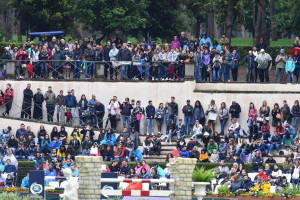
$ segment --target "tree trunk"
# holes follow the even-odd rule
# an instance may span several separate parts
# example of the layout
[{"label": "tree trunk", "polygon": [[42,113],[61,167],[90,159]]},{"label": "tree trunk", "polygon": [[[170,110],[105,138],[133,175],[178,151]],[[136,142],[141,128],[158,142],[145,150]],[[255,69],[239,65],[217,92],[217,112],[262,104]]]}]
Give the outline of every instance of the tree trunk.
[{"label": "tree trunk", "polygon": [[237,1],[238,0],[228,0],[228,4],[226,9],[226,13],[225,30],[226,36],[228,37],[229,41],[229,46],[231,46],[231,42],[232,32],[235,16],[234,15],[234,6],[236,5]]},{"label": "tree trunk", "polygon": [[278,39],[277,28],[276,13],[276,0],[270,0],[270,11],[271,23],[272,39],[273,41],[277,41]]},{"label": "tree trunk", "polygon": [[201,17],[199,13],[196,18],[196,22],[195,33],[195,38],[198,38],[200,34],[200,29],[201,21]]},{"label": "tree trunk", "polygon": [[254,27],[254,46],[259,41],[260,37],[263,37],[265,41],[269,44],[268,33],[267,29],[266,16],[266,0],[253,0],[255,1],[254,10],[255,12],[252,14],[255,16]]},{"label": "tree trunk", "polygon": [[209,38],[210,36],[210,38],[213,43],[214,37],[214,28],[215,30],[214,24],[215,26],[214,19],[214,11],[213,9],[209,9],[207,12],[208,24],[208,29],[207,34]]},{"label": "tree trunk", "polygon": [[8,10],[8,12],[6,14],[6,18],[5,31],[6,29],[5,39],[7,42],[10,41],[12,41],[13,35],[13,28],[14,22],[13,24],[14,20],[14,14],[12,10]]},{"label": "tree trunk", "polygon": [[21,22],[20,19],[17,19],[16,28],[16,35],[17,33],[18,42],[22,42],[21,26]]}]

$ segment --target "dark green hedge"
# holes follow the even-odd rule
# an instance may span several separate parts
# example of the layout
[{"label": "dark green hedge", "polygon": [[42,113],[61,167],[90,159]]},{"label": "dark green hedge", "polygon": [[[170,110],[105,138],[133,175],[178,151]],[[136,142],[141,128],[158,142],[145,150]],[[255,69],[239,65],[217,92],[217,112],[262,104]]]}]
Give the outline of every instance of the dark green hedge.
[{"label": "dark green hedge", "polygon": [[20,186],[23,178],[26,176],[30,169],[31,171],[33,168],[33,161],[18,161],[18,172],[17,183],[18,185],[16,186]]}]

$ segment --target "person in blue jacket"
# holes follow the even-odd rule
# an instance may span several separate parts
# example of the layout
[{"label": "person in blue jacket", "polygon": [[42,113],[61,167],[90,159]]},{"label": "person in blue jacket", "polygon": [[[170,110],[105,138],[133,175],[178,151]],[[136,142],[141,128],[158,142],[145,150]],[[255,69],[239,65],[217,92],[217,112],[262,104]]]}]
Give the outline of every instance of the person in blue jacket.
[{"label": "person in blue jacket", "polygon": [[279,153],[281,141],[281,137],[279,136],[277,131],[274,131],[274,135],[272,136],[271,140],[270,144],[271,143],[269,147],[269,155],[273,155],[271,153],[274,147],[276,147],[277,153],[278,155]]},{"label": "person in blue jacket", "polygon": [[232,73],[233,81],[236,82],[238,77],[238,67],[240,59],[240,57],[236,50],[234,49],[232,53],[229,56],[228,61],[230,62],[229,64],[231,68]]},{"label": "person in blue jacket", "polygon": [[54,140],[50,142],[50,147],[51,149],[54,148],[57,150],[60,148],[61,144],[62,144],[60,140],[59,141],[57,137],[54,137]]},{"label": "person in blue jacket", "polygon": [[22,179],[21,188],[27,188],[28,190],[29,186],[29,173],[27,173],[27,176],[26,176]]},{"label": "person in blue jacket", "polygon": [[260,151],[257,151],[255,157],[252,159],[253,173],[257,173],[259,168],[261,168],[263,163],[263,159]]},{"label": "person in blue jacket", "polygon": [[152,104],[152,101],[150,100],[148,101],[149,105],[146,108],[146,113],[147,123],[146,128],[147,126],[146,131],[147,129],[147,135],[149,135],[149,125],[151,130],[151,135],[154,135],[154,122],[155,112],[155,108]]},{"label": "person in blue jacket", "polygon": [[209,44],[210,48],[212,48],[212,42],[210,38],[208,37],[206,32],[205,31],[202,35],[202,39],[200,41],[200,46],[201,46],[205,45],[203,43],[209,42],[210,46]]},{"label": "person in blue jacket", "polygon": [[131,161],[141,161],[142,159],[142,154],[139,148],[135,146],[129,154],[129,159],[130,157]]},{"label": "person in blue jacket", "polygon": [[247,65],[246,80],[246,82],[254,82],[255,71],[257,66],[257,63],[254,61],[255,57],[255,56],[252,51],[249,51],[247,56],[245,57],[245,61]]},{"label": "person in blue jacket", "polygon": [[112,129],[108,129],[108,130],[105,135],[104,138],[100,143],[100,145],[109,145],[114,146],[116,142],[116,138],[114,133],[113,133]]},{"label": "person in blue jacket", "polygon": [[183,146],[181,150],[180,149],[179,153],[182,158],[189,158],[189,153],[186,149],[186,146]]},{"label": "person in blue jacket", "polygon": [[260,139],[258,145],[257,146],[257,150],[260,151],[261,154],[264,155],[266,154],[266,148],[268,148],[268,145],[265,144],[262,139]]},{"label": "person in blue jacket", "polygon": [[71,90],[69,90],[67,91],[68,95],[64,97],[63,106],[64,107],[69,108],[71,109],[72,117],[72,122],[71,120],[70,124],[74,124],[73,123],[77,116],[76,117],[76,112],[77,102],[76,98],[73,94],[72,96]]}]

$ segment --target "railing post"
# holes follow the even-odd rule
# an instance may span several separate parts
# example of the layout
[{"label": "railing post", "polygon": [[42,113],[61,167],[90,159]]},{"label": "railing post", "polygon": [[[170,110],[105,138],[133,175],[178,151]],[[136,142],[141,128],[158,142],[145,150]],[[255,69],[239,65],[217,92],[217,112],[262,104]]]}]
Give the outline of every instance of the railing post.
[{"label": "railing post", "polygon": [[105,62],[96,62],[96,78],[99,79],[104,79],[104,68]]},{"label": "railing post", "polygon": [[193,80],[195,79],[194,74],[194,63],[192,63],[188,62],[190,63],[185,63],[185,80]]},{"label": "railing post", "polygon": [[6,72],[6,78],[10,79],[14,79],[16,78],[15,73],[15,69],[16,61],[8,60],[6,62],[7,67]]}]

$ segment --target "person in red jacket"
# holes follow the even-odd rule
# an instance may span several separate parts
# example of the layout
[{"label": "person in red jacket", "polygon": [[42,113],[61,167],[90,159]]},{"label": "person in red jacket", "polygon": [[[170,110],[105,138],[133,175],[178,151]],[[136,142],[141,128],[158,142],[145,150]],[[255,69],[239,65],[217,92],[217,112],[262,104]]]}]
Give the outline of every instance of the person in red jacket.
[{"label": "person in red jacket", "polygon": [[264,180],[268,177],[267,176],[264,172],[262,168],[259,168],[258,173],[257,177],[258,175],[258,177],[262,177],[263,181],[266,181]]},{"label": "person in red jacket", "polygon": [[257,116],[257,110],[252,102],[251,102],[249,106],[248,117],[249,117],[248,122],[248,127],[250,127],[252,123],[252,121],[255,121]]},{"label": "person in red jacket", "polygon": [[6,107],[6,111],[3,113],[2,114],[4,117],[6,114],[9,115],[10,110],[12,106],[12,103],[14,95],[14,91],[11,87],[11,85],[9,82],[7,85],[7,88],[4,93],[4,102]]},{"label": "person in red jacket", "polygon": [[17,60],[19,61],[20,67],[20,79],[24,79],[24,78],[26,71],[26,66],[27,68],[29,54],[26,48],[26,46],[27,45],[23,44],[21,49],[18,50],[17,55]]}]

